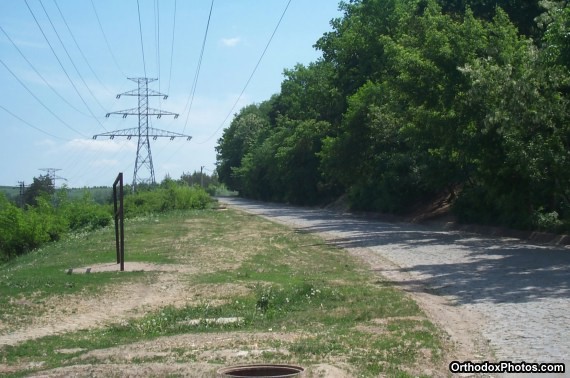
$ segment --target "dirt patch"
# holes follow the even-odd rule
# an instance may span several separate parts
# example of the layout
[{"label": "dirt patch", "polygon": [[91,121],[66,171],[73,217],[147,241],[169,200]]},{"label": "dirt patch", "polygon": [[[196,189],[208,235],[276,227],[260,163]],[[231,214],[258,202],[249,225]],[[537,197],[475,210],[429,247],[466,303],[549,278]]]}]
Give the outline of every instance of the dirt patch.
[{"label": "dirt patch", "polygon": [[[168,264],[156,264],[140,262],[124,262],[124,272],[173,272],[192,273],[198,271],[198,269],[194,268],[190,265]],[[73,269],[72,274],[92,274],[102,272],[120,271],[118,264],[113,263],[99,264]]]},{"label": "dirt patch", "polygon": [[[49,298],[40,305],[46,310],[41,317],[30,317],[22,327],[12,332],[0,335],[0,345],[14,345],[29,340],[51,335],[101,327],[105,325],[144,315],[149,312],[167,306],[182,307],[188,305],[196,305],[206,301],[212,305],[224,304],[231,297],[248,294],[250,289],[236,284],[192,284],[181,273],[193,272],[194,268],[183,265],[165,265],[142,263],[125,263],[125,269],[131,271],[145,271],[153,274],[143,277],[142,282],[131,283],[127,285],[109,287],[96,295],[75,294],[58,296]],[[91,265],[91,274],[117,269],[116,264]],[[86,267],[77,270],[85,273]]]},{"label": "dirt patch", "polygon": [[[216,373],[223,366],[210,363],[174,362],[167,363],[148,363],[126,364],[99,364],[95,365],[91,364],[77,365],[55,369],[28,376],[38,378],[54,378],[74,376],[87,376],[96,378],[101,377],[134,377],[147,376],[151,377],[168,376],[184,376],[193,377],[216,378],[220,376]],[[304,378],[349,378],[355,376],[348,370],[344,370],[342,364],[340,367],[330,364],[320,364],[316,365],[305,366]]]},{"label": "dirt patch", "polygon": [[217,377],[216,372],[217,368],[211,364],[207,363],[195,364],[197,363],[172,363],[148,363],[126,364],[91,364],[77,365],[55,369],[31,375],[28,377],[45,378],[54,378],[75,376],[98,377],[141,377],[146,376],[150,377],[169,376],[184,376]]},{"label": "dirt patch", "polygon": [[[128,376],[165,376],[169,375],[215,377],[218,369],[239,364],[260,363],[267,354],[280,356],[282,363],[295,363],[288,360],[289,351],[285,348],[287,344],[308,336],[295,333],[271,332],[261,333],[229,332],[212,334],[188,334],[169,337],[163,337],[150,341],[140,342],[117,347],[87,352],[75,358],[76,365],[63,368],[57,368],[39,373],[30,377],[63,377],[77,375],[81,376],[102,377],[124,376],[122,372],[128,372]],[[342,364],[323,363],[306,366],[304,377],[352,378],[349,366]],[[279,347],[272,346],[277,342],[283,346]],[[217,361],[224,361],[223,365]]]}]

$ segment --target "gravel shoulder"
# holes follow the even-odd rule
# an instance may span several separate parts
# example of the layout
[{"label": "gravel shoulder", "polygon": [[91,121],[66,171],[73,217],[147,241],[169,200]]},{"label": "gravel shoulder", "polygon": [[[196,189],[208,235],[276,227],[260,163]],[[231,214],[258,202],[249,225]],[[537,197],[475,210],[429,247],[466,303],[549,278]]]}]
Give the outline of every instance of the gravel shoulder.
[{"label": "gravel shoulder", "polygon": [[348,214],[319,209],[312,209],[233,198],[219,198],[220,203],[285,224],[299,231],[319,234],[330,243],[346,250],[366,262],[371,269],[411,294],[432,320],[448,333],[451,340],[457,346],[456,357],[466,360],[549,362],[570,362],[570,250],[566,247],[532,244],[513,238],[486,237],[457,231],[450,231],[410,223],[390,223],[356,217]]}]

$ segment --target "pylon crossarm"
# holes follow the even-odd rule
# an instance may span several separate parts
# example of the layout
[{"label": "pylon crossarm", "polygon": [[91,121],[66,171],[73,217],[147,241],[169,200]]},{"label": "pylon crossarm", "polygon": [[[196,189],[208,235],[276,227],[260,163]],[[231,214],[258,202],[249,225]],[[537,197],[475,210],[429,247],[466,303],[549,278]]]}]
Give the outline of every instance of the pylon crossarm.
[{"label": "pylon crossarm", "polygon": [[99,137],[109,137],[110,139],[114,139],[114,137],[127,137],[127,139],[131,139],[133,137],[138,137],[139,135],[139,129],[137,128],[128,128],[130,129],[125,129],[99,134],[94,135],[92,139],[96,139]]},{"label": "pylon crossarm", "polygon": [[123,116],[123,118],[125,118],[129,115],[138,115],[139,113],[139,109],[137,108],[130,108],[132,109],[127,109],[119,111],[111,112],[107,113],[106,115],[107,119],[111,114],[119,114]]},{"label": "pylon crossarm", "polygon": [[178,118],[179,114],[177,113],[170,112],[157,109],[148,107],[148,115],[156,115],[158,119],[159,118],[164,115],[170,116],[170,115],[174,116],[175,119]]},{"label": "pylon crossarm", "polygon": [[[113,140],[116,137],[127,137],[128,140],[134,137],[138,137],[140,132],[138,128],[130,128],[128,129],[116,130],[116,131],[94,135],[92,139],[96,139],[99,137],[108,137]],[[167,131],[148,127],[148,137],[152,137],[155,141],[158,138],[170,138],[170,140],[174,140],[176,138],[185,138],[189,141],[192,137],[188,135]]]},{"label": "pylon crossarm", "polygon": [[[147,96],[162,96],[165,101],[168,97],[168,95],[159,92],[151,89],[147,89],[147,90],[148,91],[141,95]],[[129,91],[118,94],[117,94],[116,98],[118,99],[122,96],[138,96],[142,94],[139,91],[139,89],[135,89]]]},{"label": "pylon crossarm", "polygon": [[[175,119],[179,117],[178,113],[169,112],[153,108],[148,108],[148,112],[143,113],[150,116],[156,115],[158,119],[164,116],[174,116]],[[115,114],[122,115],[124,119],[129,115],[135,115],[139,116],[140,112],[138,108],[130,108],[132,109],[127,109],[119,111],[111,112],[107,113],[106,115],[107,119],[111,114]]]}]

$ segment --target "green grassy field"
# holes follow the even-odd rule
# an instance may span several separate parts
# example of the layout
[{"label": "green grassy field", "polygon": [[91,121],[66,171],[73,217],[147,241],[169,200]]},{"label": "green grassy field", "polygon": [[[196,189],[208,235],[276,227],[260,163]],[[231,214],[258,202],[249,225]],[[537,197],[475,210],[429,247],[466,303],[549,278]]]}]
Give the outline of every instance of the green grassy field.
[{"label": "green grassy field", "polygon": [[[334,366],[352,376],[374,377],[380,375],[394,377],[428,376],[445,370],[443,338],[411,299],[371,273],[343,250],[328,245],[313,235],[298,232],[262,219],[229,209],[178,212],[129,220],[126,229],[126,265],[135,261],[152,267],[144,271],[120,272],[114,271],[67,275],[65,270],[113,262],[115,258],[113,232],[110,228],[90,233],[79,234],[16,259],[0,267],[0,375],[20,376],[56,368],[79,369],[65,371],[86,374],[80,367],[87,363],[112,373],[114,365],[127,363],[159,369],[157,375],[186,375],[179,370],[193,365],[205,374],[229,364],[244,363],[298,363],[309,368],[308,376],[319,376],[318,366]],[[58,322],[73,324],[74,317],[85,318],[101,311],[111,310],[115,298],[117,305],[123,300],[120,293],[138,287],[159,294],[156,304],[143,296],[148,306],[117,313],[100,324],[55,334],[45,333],[33,337],[36,324],[45,328],[47,314]],[[14,335],[21,335],[19,342],[6,342]],[[236,319],[227,323],[211,321],[220,318]],[[180,342],[181,338],[195,340],[188,344]]]}]

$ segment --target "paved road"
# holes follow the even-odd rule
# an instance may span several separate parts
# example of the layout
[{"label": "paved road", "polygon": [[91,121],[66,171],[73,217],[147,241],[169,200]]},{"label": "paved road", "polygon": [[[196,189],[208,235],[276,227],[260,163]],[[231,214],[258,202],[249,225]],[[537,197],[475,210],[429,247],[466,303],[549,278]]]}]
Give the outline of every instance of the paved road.
[{"label": "paved road", "polygon": [[364,248],[381,258],[389,260],[402,272],[406,272],[412,279],[411,284],[431,290],[452,300],[455,305],[477,312],[487,320],[481,332],[490,342],[499,360],[535,362],[557,362],[570,361],[570,249],[543,245],[533,245],[514,239],[484,237],[455,231],[448,231],[405,223],[390,223],[359,218],[319,209],[309,209],[223,197],[220,201],[304,231],[317,233],[345,248]]}]

